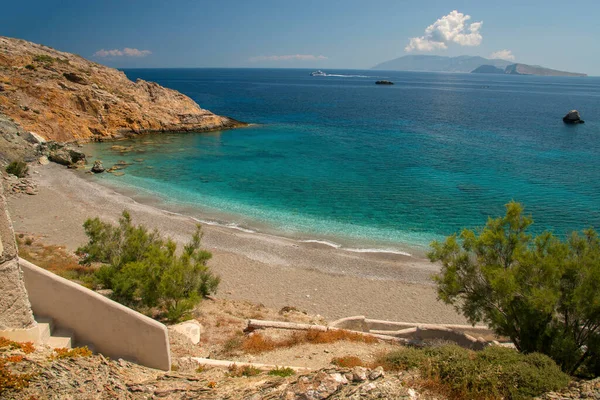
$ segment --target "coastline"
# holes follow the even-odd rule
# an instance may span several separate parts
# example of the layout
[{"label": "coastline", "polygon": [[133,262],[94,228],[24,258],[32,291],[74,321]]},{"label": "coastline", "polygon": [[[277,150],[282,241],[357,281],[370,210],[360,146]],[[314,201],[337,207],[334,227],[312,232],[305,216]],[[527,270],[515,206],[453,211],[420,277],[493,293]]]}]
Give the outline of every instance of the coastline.
[{"label": "coastline", "polygon": [[[365,315],[370,318],[429,323],[465,323],[465,319],[459,315],[450,307],[438,302],[430,277],[439,268],[425,259],[398,254],[347,251],[316,241],[301,241],[260,233],[250,232],[232,227],[202,224],[204,233],[203,246],[214,253],[210,265],[223,278],[217,297],[251,301],[275,308],[293,306],[314,314],[319,314],[330,320],[353,315]],[[111,189],[86,179],[60,166],[52,164],[34,167],[32,175],[38,184],[39,194],[34,196],[9,197],[8,203],[15,230],[39,236],[44,243],[65,246],[72,251],[87,240],[81,226],[86,219],[96,217],[115,222],[124,209],[129,210],[135,223],[159,230],[163,235],[170,236],[180,244],[189,239],[197,223],[193,218],[140,203]]]}]

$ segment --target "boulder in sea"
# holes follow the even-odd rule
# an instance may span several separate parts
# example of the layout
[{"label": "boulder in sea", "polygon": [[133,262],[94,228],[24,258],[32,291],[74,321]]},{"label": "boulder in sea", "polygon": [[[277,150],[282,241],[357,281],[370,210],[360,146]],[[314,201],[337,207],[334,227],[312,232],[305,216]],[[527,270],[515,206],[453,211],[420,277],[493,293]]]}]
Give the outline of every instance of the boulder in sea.
[{"label": "boulder in sea", "polygon": [[584,123],[584,122],[581,118],[579,112],[576,110],[571,110],[568,114],[563,117],[563,122],[567,124],[577,124]]},{"label": "boulder in sea", "polygon": [[382,85],[393,85],[394,83],[390,81],[386,80],[380,80],[375,82],[377,83],[375,84]]},{"label": "boulder in sea", "polygon": [[91,169],[92,172],[97,173],[101,173],[105,171],[105,169],[102,163],[102,161],[98,160],[96,160],[93,165]]}]

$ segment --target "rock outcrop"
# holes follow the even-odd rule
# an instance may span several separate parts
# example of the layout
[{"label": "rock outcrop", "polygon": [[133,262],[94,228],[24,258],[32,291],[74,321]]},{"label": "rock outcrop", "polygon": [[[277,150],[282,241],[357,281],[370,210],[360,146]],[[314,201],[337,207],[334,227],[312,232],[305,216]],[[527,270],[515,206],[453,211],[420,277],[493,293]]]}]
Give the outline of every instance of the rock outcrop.
[{"label": "rock outcrop", "polygon": [[91,172],[96,173],[101,173],[105,171],[102,161],[98,160],[96,160],[93,165],[91,169]]},{"label": "rock outcrop", "polygon": [[78,140],[100,140],[125,136],[138,133],[172,131],[177,132],[218,130],[246,125],[230,118],[219,116],[201,108],[190,98],[178,92],[144,80],[130,81],[123,72],[87,60],[77,55],[59,51],[45,46],[13,38],[0,37],[0,114],[5,114],[21,125],[25,131],[35,132],[35,136],[43,139],[64,142]]},{"label": "rock outcrop", "polygon": [[563,122],[567,124],[578,124],[586,122],[582,120],[578,111],[576,110],[572,110],[563,117]]}]

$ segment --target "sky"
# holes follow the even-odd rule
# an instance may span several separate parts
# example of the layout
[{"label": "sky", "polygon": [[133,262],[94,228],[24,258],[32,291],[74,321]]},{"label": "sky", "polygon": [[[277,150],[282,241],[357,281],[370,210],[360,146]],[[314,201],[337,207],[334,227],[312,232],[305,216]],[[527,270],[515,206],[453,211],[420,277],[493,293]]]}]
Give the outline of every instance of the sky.
[{"label": "sky", "polygon": [[0,35],[19,38],[43,44],[114,67],[218,67],[344,69],[368,69],[379,63],[409,54],[470,55],[501,58],[558,69],[600,76],[600,0],[574,0],[570,2],[550,0],[505,0],[492,2],[484,0],[431,1],[373,0],[222,0],[218,1],[190,0],[168,1],[152,0],[94,0],[68,1],[29,0],[4,2],[0,16]]}]

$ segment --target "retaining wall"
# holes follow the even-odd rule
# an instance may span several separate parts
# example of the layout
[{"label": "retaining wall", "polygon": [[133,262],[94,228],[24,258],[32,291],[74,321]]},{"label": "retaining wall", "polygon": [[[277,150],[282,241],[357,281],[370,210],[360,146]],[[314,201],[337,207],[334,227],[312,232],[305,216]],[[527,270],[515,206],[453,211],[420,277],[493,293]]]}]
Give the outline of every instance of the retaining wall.
[{"label": "retaining wall", "polygon": [[59,328],[71,330],[77,344],[91,346],[96,351],[112,358],[122,358],[149,367],[168,371],[171,366],[168,333],[166,326],[154,320],[109,299],[95,292],[45,270],[21,258],[19,262],[24,275],[24,280],[33,312],[37,317],[50,317]]}]

